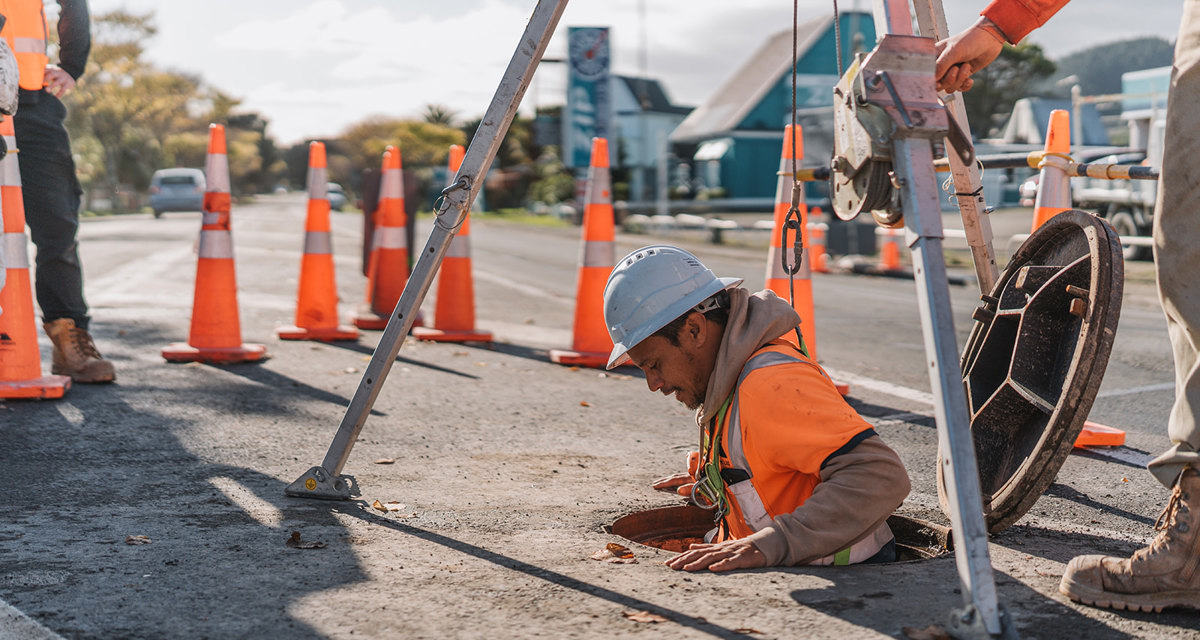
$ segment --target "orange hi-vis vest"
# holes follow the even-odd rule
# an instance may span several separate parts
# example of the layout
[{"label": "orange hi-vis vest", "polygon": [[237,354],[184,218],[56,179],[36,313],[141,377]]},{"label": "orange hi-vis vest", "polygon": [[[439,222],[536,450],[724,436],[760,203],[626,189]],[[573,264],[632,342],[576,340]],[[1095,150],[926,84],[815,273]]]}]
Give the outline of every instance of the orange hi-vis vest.
[{"label": "orange hi-vis vest", "polygon": [[41,0],[0,0],[0,13],[7,18],[1,33],[16,57],[19,73],[19,88],[34,91],[43,90],[45,70],[49,60],[47,53],[47,26]]},{"label": "orange hi-vis vest", "polygon": [[[876,432],[845,402],[824,370],[789,343],[778,338],[760,349],[745,363],[730,399],[714,419],[703,444],[702,465],[711,461],[714,451],[706,441],[719,439],[718,462],[727,510],[716,540],[744,538],[770,525],[775,516],[791,513],[806,502],[820,482],[820,470],[829,459],[850,449]],[[853,564],[869,559],[894,537],[885,522],[863,539],[834,554],[809,563],[814,565]],[[743,422],[752,426],[748,432],[742,429]]]}]

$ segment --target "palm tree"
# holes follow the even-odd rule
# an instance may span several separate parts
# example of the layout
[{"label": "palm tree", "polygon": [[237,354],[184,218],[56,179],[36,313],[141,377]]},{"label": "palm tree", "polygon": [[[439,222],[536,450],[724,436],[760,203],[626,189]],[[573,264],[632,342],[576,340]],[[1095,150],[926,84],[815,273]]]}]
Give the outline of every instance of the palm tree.
[{"label": "palm tree", "polygon": [[436,124],[453,127],[457,113],[443,105],[433,104],[429,104],[424,107],[423,118],[426,123]]}]

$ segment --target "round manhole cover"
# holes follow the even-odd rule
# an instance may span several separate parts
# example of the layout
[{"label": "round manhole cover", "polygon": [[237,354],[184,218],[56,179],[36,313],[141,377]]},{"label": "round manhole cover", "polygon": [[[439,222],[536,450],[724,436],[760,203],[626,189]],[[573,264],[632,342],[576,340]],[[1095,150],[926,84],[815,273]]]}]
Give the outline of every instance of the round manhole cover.
[{"label": "round manhole cover", "polygon": [[[1054,217],[1031,235],[1010,260],[990,295],[983,296],[961,363],[980,480],[985,518],[990,533],[999,533],[1023,516],[1055,479],[1087,417],[1104,374],[1118,322],[1123,290],[1123,266],[1120,240],[1106,222],[1084,211],[1066,211]],[[938,464],[938,490],[944,512],[949,513],[942,464]]]}]

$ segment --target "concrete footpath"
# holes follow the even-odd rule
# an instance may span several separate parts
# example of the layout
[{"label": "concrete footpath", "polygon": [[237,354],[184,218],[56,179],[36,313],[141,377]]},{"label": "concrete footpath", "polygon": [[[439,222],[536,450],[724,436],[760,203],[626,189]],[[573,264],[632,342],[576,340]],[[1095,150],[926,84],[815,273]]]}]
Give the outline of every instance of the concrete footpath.
[{"label": "concrete footpath", "polygon": [[[62,401],[0,403],[0,601],[0,638],[489,638],[904,638],[903,628],[942,624],[962,600],[953,556],[884,566],[836,568],[775,568],[724,575],[678,573],[660,564],[671,553],[629,542],[605,531],[616,517],[680,501],[647,487],[653,478],[677,471],[698,436],[690,413],[672,399],[649,393],[637,371],[604,372],[551,365],[544,350],[569,345],[571,301],[552,291],[541,297],[495,285],[494,271],[477,285],[484,310],[504,298],[524,300],[505,317],[480,315],[480,325],[497,333],[494,346],[406,342],[344,471],[357,479],[362,498],[345,503],[285,498],[284,487],[323,457],[380,333],[342,345],[277,341],[272,327],[290,322],[300,235],[295,212],[258,205],[234,219],[245,340],[267,344],[271,358],[264,363],[222,366],[166,364],[159,349],[187,335],[193,258],[176,240],[196,234],[194,215],[143,222],[145,250],[105,267],[134,275],[119,285],[97,272],[95,332],[101,349],[118,364],[117,385],[73,387]],[[1056,593],[1064,562],[1084,551],[1127,553],[1144,542],[1152,516],[1111,507],[1138,490],[1162,498],[1145,473],[1127,468],[1128,480],[1116,482],[1109,462],[1072,459],[1071,478],[1114,492],[1067,525],[1055,510],[1066,488],[990,544],[1000,595],[1024,638],[1196,638],[1200,619],[1193,611],[1133,615],[1077,606]],[[901,512],[941,522],[933,476],[936,435],[928,404],[868,388],[857,390],[851,401],[903,456],[915,488]],[[353,217],[336,217],[342,301],[361,299]],[[103,222],[86,225],[93,251],[129,239],[127,230]],[[589,558],[612,541],[631,546],[637,563],[615,564]],[[577,231],[546,233],[546,242],[573,259]],[[552,307],[556,325],[530,318],[538,305]],[[1150,451],[1162,441],[1132,434],[1133,444]]]}]

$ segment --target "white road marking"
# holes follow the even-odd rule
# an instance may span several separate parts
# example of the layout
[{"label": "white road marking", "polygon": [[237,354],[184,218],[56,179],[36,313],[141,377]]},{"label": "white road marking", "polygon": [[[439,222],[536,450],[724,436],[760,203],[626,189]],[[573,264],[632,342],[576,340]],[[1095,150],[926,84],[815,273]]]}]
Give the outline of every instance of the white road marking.
[{"label": "white road marking", "polygon": [[825,367],[825,370],[834,381],[849,383],[852,387],[857,386],[896,397],[922,403],[933,407],[934,401],[932,394],[905,387],[888,382],[882,381],[840,370],[836,370]]},{"label": "white road marking", "polygon": [[[932,394],[843,371],[825,368],[826,372],[835,380],[895,397],[922,403],[932,407],[934,403]],[[1087,448],[1086,450],[1098,456],[1141,466],[1145,466],[1153,457],[1132,450],[1122,446],[1111,448]],[[1163,383],[1120,390],[1114,390],[1101,394],[1097,397],[1110,397],[1170,389],[1174,389],[1174,383]],[[875,420],[877,424],[890,421],[907,420],[913,417],[932,417],[910,412],[887,415]]]},{"label": "white road marking", "polygon": [[1117,397],[1118,396],[1129,395],[1147,392],[1152,392],[1168,390],[1173,391],[1175,388],[1175,382],[1169,383],[1162,383],[1137,387],[1104,391],[1098,394],[1097,398]]},{"label": "white road marking", "polygon": [[0,640],[63,640],[63,637],[51,631],[4,601],[0,599]]}]

